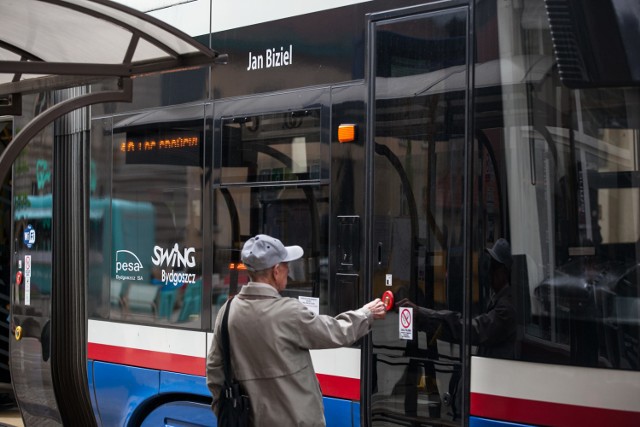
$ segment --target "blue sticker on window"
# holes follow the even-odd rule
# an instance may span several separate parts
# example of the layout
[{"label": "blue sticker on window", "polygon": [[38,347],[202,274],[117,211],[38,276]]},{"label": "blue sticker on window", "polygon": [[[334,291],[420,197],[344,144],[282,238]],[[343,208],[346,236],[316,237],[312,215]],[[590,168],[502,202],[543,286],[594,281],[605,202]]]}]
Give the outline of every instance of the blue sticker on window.
[{"label": "blue sticker on window", "polygon": [[36,233],[31,224],[29,224],[25,230],[24,232],[23,239],[25,245],[30,249],[35,244],[36,238]]}]

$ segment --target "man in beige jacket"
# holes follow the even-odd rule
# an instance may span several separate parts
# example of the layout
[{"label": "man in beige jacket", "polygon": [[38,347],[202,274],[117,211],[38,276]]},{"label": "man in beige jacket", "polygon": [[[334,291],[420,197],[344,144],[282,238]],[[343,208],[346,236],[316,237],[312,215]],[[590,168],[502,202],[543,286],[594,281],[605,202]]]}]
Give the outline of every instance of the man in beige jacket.
[{"label": "man in beige jacket", "polygon": [[[349,346],[368,333],[374,320],[385,318],[386,311],[383,303],[377,299],[354,311],[348,311],[335,317],[314,314],[296,299],[281,297],[279,293],[287,286],[288,262],[301,258],[304,252],[300,246],[285,247],[279,240],[267,235],[258,235],[246,241],[241,254],[242,260],[249,272],[251,280],[234,299],[229,315],[228,325],[231,351],[231,366],[236,379],[240,382],[249,396],[251,404],[250,423],[255,426],[325,426],[322,396],[313,367],[309,350]],[[217,402],[224,380],[221,340],[221,322],[228,303],[221,308],[216,321],[214,339],[207,360],[207,384],[213,396],[213,408],[217,415]]]}]

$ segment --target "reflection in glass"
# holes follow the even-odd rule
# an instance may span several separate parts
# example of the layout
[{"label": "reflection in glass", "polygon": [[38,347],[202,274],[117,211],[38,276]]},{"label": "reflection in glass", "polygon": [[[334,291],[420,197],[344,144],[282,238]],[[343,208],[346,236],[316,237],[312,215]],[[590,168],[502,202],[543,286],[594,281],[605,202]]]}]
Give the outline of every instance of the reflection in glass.
[{"label": "reflection in glass", "polygon": [[204,106],[195,106],[160,110],[118,119],[113,125],[113,134],[109,124],[104,124],[106,138],[101,141],[96,136],[93,144],[96,162],[96,186],[91,208],[95,216],[107,218],[109,222],[95,231],[102,231],[102,235],[92,235],[93,246],[101,242],[105,259],[111,259],[111,263],[103,262],[101,275],[109,280],[96,292],[102,302],[96,307],[97,315],[105,316],[104,310],[108,305],[108,318],[144,323],[163,324],[199,328],[202,305],[202,155],[204,140]]},{"label": "reflection in glass", "polygon": [[321,159],[323,147],[321,143],[320,120],[320,109],[306,109],[304,110],[226,118],[222,118],[222,142],[221,146],[222,172],[222,182],[225,183],[301,181],[318,180],[325,175],[321,171]]},{"label": "reflection in glass", "polygon": [[[462,310],[463,177],[465,148],[466,52],[466,10],[454,10],[434,13],[417,18],[401,19],[376,25],[375,135],[373,220],[374,240],[378,246],[372,288],[375,297],[387,290],[393,291],[397,301],[409,301],[418,316],[418,308]],[[443,328],[414,325],[411,337],[399,338],[400,312],[394,311],[387,314],[388,320],[373,328],[372,425],[396,425],[401,423],[421,425],[456,425],[460,418],[461,410],[457,397],[461,369],[458,347],[446,342]]]},{"label": "reflection in glass", "polygon": [[[66,136],[58,133],[53,125],[46,128],[32,139],[14,163],[11,186],[12,194],[13,222],[10,215],[6,217],[7,225],[13,224],[10,241],[15,242],[13,249],[6,252],[12,257],[10,282],[11,286],[11,333],[18,327],[22,327],[22,339],[16,340],[12,335],[4,336],[10,346],[10,357],[11,381],[17,400],[21,402],[22,415],[26,423],[37,424],[48,423],[60,423],[51,375],[50,342],[50,324],[53,258],[52,253],[52,237],[53,148],[56,137],[67,143]],[[50,95],[40,94],[36,96],[28,96],[23,99],[25,115],[14,117],[14,128],[19,129],[24,128],[40,109],[49,108]],[[23,275],[20,285],[15,277],[19,271]],[[6,141],[6,133],[1,139]],[[72,135],[80,136],[81,132]]]},{"label": "reflection in glass", "polygon": [[[500,232],[512,242],[514,265],[511,279],[518,316],[518,358],[522,360],[592,367],[640,370],[640,364],[640,103],[640,91],[636,88],[612,88],[573,90],[563,86],[553,65],[554,52],[543,1],[527,0],[521,9],[506,10],[488,1],[479,13],[478,33],[496,37],[478,38],[478,74],[496,59],[500,59],[500,76],[502,83],[498,92],[479,91],[476,100],[476,115],[478,158],[475,194],[483,195],[477,202],[476,246],[481,248],[491,239],[494,227],[485,213],[496,205],[506,226]],[[475,283],[480,298],[473,303],[478,312],[487,298]],[[493,13],[499,15],[499,20],[484,20]],[[487,184],[497,190],[487,195]]]},{"label": "reflection in glass", "polygon": [[300,245],[305,252],[303,258],[289,264],[289,278],[287,287],[283,292],[283,296],[295,297],[304,296],[319,298],[320,310],[323,314],[327,312],[328,263],[327,230],[329,207],[328,186],[279,186],[275,187],[234,187],[217,189],[214,194],[216,209],[214,232],[213,304],[216,312],[226,300],[229,294],[236,294],[242,285],[246,284],[249,280],[247,272],[240,259],[240,251],[245,241],[256,234],[267,234],[278,238],[286,245]]}]

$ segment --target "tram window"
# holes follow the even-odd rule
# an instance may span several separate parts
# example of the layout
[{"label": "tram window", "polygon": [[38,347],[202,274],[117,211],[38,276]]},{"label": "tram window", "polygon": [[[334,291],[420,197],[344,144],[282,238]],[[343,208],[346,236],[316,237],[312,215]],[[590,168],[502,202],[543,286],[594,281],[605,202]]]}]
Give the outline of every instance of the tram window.
[{"label": "tram window", "polygon": [[214,257],[213,298],[214,314],[226,300],[228,295],[237,293],[241,287],[249,281],[248,273],[240,259],[240,250],[247,239],[257,234],[268,234],[278,238],[286,245],[300,245],[305,251],[303,259],[289,263],[289,275],[287,288],[281,293],[285,296],[294,297],[304,296],[316,299],[320,312],[327,312],[328,263],[327,230],[329,207],[328,186],[278,186],[276,187],[234,187],[217,189],[214,193]]},{"label": "tram window", "polygon": [[[102,208],[109,220],[104,256],[108,282],[101,293],[109,295],[101,305],[109,305],[108,318],[126,321],[200,328],[202,303],[202,149],[204,130],[204,106],[195,106],[160,110],[114,120],[113,133],[93,131],[96,156],[100,156],[97,180],[97,194],[92,199],[92,209]],[[104,173],[104,164],[111,165],[111,169]],[[101,142],[99,134],[107,135]]]},{"label": "tram window", "polygon": [[221,182],[225,184],[250,182],[316,181],[326,176],[327,172],[323,172],[323,156],[327,155],[321,142],[320,109],[305,109],[305,110],[247,116],[222,118],[222,142],[221,146],[222,172]]},{"label": "tram window", "polygon": [[[514,259],[511,281],[517,320],[515,357],[520,360],[616,369],[640,370],[640,119],[640,90],[636,88],[595,88],[576,90],[564,86],[554,65],[535,71],[544,64],[554,64],[553,44],[541,1],[524,1],[524,12],[513,11],[512,19],[523,22],[515,26],[488,21],[480,24],[479,32],[496,34],[494,41],[489,36],[478,41],[482,60],[488,64],[494,54],[502,61],[520,65],[528,69],[525,75],[518,74],[517,67],[501,68],[502,85],[497,92],[479,91],[476,98],[477,123],[480,161],[477,165],[476,188],[490,184],[497,190],[494,197],[478,200],[477,210],[478,252],[497,237],[506,237],[510,240]],[[503,225],[497,231],[485,214],[489,211],[499,212]],[[507,40],[515,43],[509,52],[518,52],[516,57],[492,48]],[[484,303],[479,297],[474,308],[479,311]],[[476,283],[477,294],[482,295],[482,286]],[[478,16],[489,16],[479,11]]]}]

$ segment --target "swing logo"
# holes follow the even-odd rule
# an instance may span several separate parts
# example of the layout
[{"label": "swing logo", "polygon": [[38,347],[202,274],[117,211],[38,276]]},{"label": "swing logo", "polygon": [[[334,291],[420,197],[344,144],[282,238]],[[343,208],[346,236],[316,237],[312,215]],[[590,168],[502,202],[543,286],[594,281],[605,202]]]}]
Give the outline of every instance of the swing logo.
[{"label": "swing logo", "polygon": [[[172,249],[168,249],[158,246],[154,246],[154,256],[151,260],[153,264],[159,267],[163,267],[161,275],[161,279],[165,286],[170,284],[177,286],[187,283],[195,283],[196,273],[184,273],[184,269],[195,267],[196,263],[195,256],[195,248],[186,248],[181,252],[177,242]],[[176,271],[172,268],[178,267],[180,270]],[[172,271],[167,271],[169,267]]]},{"label": "swing logo", "polygon": [[120,250],[116,252],[116,258],[115,271],[117,280],[132,280],[139,281],[144,280],[142,276],[137,274],[144,268],[141,262],[135,253],[127,250]]}]

